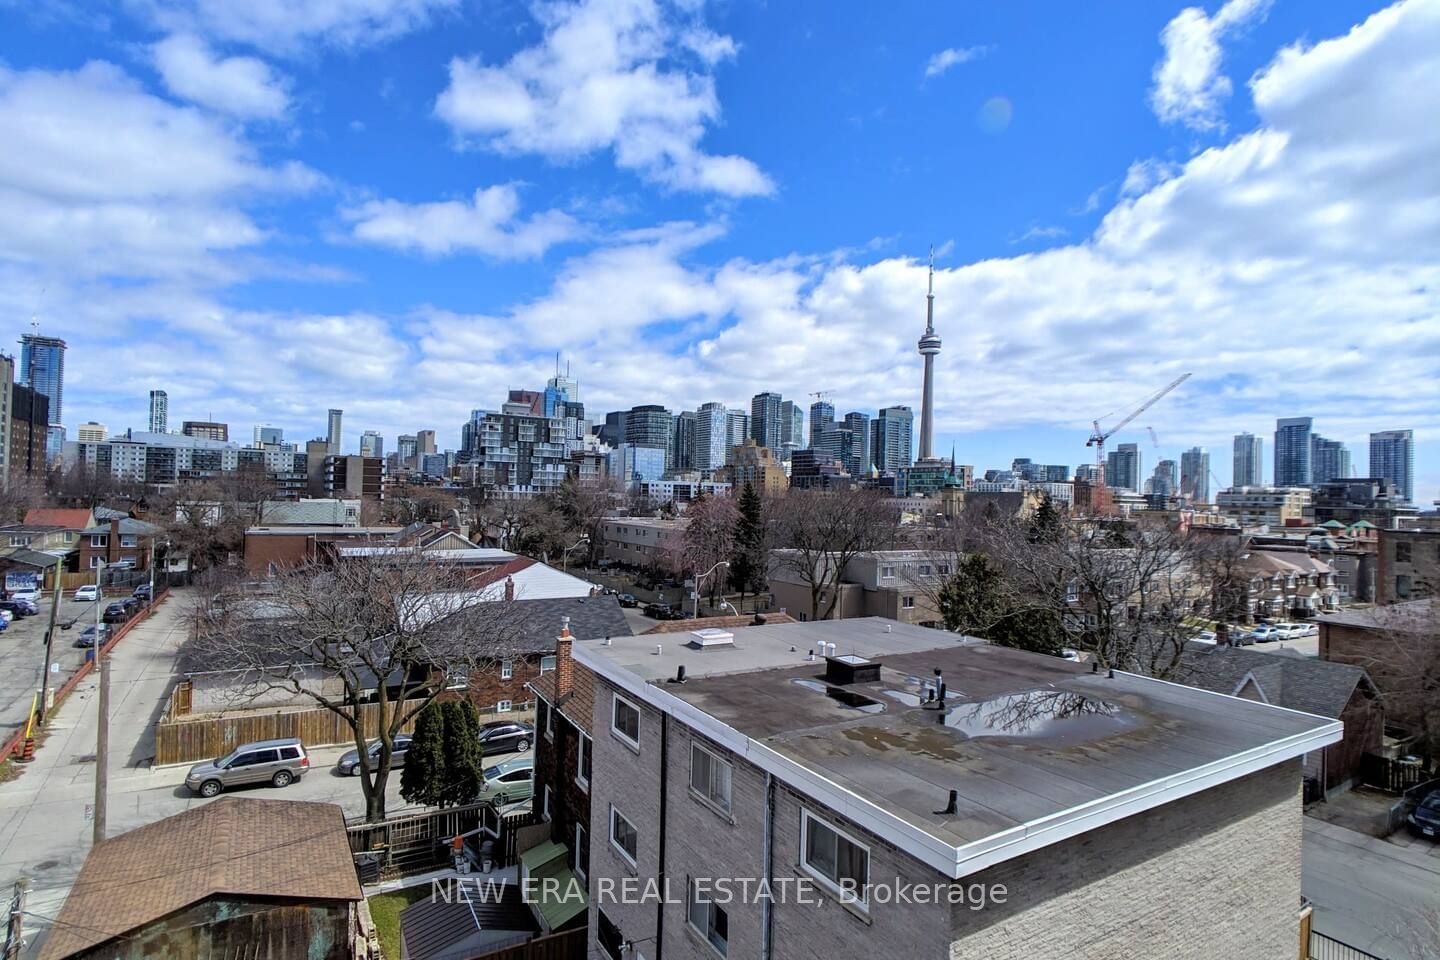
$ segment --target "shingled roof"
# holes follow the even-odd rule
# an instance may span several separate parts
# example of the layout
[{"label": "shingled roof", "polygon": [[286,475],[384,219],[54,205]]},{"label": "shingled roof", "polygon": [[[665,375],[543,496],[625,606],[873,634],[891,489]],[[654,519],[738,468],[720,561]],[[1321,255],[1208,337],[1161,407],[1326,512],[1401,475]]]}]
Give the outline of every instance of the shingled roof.
[{"label": "shingled roof", "polygon": [[1230,696],[1237,694],[1249,679],[1255,682],[1266,702],[1273,705],[1334,719],[1340,717],[1358,687],[1371,696],[1379,696],[1367,673],[1360,667],[1281,653],[1258,652],[1241,648],[1194,642],[1186,645],[1175,681]]},{"label": "shingled roof", "polygon": [[343,810],[335,804],[231,797],[223,798],[107,840],[91,850],[40,954],[40,960],[60,960],[122,936],[191,905],[216,896],[294,899],[320,901],[359,901],[362,897],[346,835]]}]

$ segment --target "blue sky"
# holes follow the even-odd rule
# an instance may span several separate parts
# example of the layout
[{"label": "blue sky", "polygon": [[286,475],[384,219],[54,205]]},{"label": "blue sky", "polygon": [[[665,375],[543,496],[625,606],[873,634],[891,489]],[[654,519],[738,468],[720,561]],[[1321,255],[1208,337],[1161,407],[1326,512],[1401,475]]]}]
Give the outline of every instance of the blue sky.
[{"label": "blue sky", "polygon": [[1073,465],[1085,461],[1088,421],[1137,403],[1184,370],[1193,379],[1112,441],[1142,442],[1148,466],[1195,443],[1211,448],[1214,472],[1228,481],[1230,436],[1245,429],[1268,437],[1277,416],[1314,415],[1318,432],[1347,441],[1361,467],[1370,430],[1416,428],[1421,501],[1440,495],[1436,369],[1440,348],[1440,132],[1440,3],[1289,2],[1045,4],[651,2],[483,3],[466,0],[138,1],[113,5],[0,3],[0,127],[9,146],[0,160],[0,304],[17,338],[32,318],[70,342],[65,421],[142,427],[147,390],[168,389],[173,419],[223,418],[243,438],[255,422],[274,422],[298,441],[323,432],[326,407],[345,408],[347,440],[433,428],[451,446],[470,408],[498,406],[507,387],[542,385],[558,350],[572,365],[592,414],[643,402],[744,404],[758,390],[832,390],[839,411],[918,401],[925,251],[937,247],[939,446],[981,469],[1021,456]]}]

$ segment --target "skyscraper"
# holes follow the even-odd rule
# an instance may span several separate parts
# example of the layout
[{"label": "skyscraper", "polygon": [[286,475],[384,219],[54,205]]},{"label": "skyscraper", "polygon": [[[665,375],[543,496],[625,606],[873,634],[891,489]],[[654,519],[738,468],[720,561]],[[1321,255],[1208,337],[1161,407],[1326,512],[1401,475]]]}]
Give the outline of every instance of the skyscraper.
[{"label": "skyscraper", "polygon": [[690,471],[695,469],[696,439],[696,431],[698,420],[697,411],[682,411],[673,417],[674,426],[672,468],[677,471]]},{"label": "skyscraper", "polygon": [[396,455],[400,468],[418,468],[418,441],[416,435],[398,435]]},{"label": "skyscraper", "polygon": [[814,448],[820,437],[834,425],[834,405],[822,399],[811,404],[809,412],[809,427],[808,442],[810,447]]},{"label": "skyscraper", "polygon": [[166,433],[168,429],[168,396],[165,390],[150,390],[149,395],[149,433]]},{"label": "skyscraper", "polygon": [[783,399],[779,393],[767,391],[752,396],[750,413],[751,425],[751,436],[759,445],[778,452],[780,446],[782,430],[781,416]]},{"label": "skyscraper", "polygon": [[1274,439],[1274,485],[1278,487],[1310,486],[1311,481],[1311,440],[1313,420],[1308,417],[1278,419]]},{"label": "skyscraper", "polygon": [[749,414],[739,410],[728,410],[727,415],[727,441],[725,462],[733,465],[736,450],[744,445],[746,441],[751,435],[751,419]]},{"label": "skyscraper", "polygon": [[268,425],[254,425],[253,430],[253,446],[260,448],[270,445],[278,445],[283,443],[283,429]]},{"label": "skyscraper", "polygon": [[1369,466],[1366,476],[1390,479],[1406,502],[1413,502],[1414,448],[1413,431],[1408,429],[1376,432],[1369,435]]},{"label": "skyscraper", "polygon": [[868,474],[871,469],[873,456],[869,448],[869,431],[870,416],[860,412],[851,412],[846,414],[843,422],[846,428],[850,429],[854,438],[854,454],[852,475],[857,476]]},{"label": "skyscraper", "polygon": [[694,451],[694,469],[702,471],[713,471],[725,466],[729,434],[729,415],[724,403],[710,402],[701,405],[695,416]]},{"label": "skyscraper", "polygon": [[665,462],[668,470],[673,458],[672,448],[674,428],[672,415],[668,409],[658,404],[646,404],[633,407],[625,413],[623,436],[624,442],[640,446],[666,450]]},{"label": "skyscraper", "polygon": [[880,409],[876,418],[871,424],[870,437],[870,458],[874,467],[882,472],[895,472],[913,464],[913,412],[909,406],[897,405]]},{"label": "skyscraper", "polygon": [[1312,434],[1311,441],[1311,485],[1316,485],[1337,479],[1347,478],[1352,475],[1350,452],[1341,442],[1327,439],[1321,436]]},{"label": "skyscraper", "polygon": [[1248,486],[1260,486],[1263,482],[1263,438],[1247,433],[1235,435],[1233,442],[1233,454],[1232,485],[1236,488]]},{"label": "skyscraper", "polygon": [[53,463],[62,455],[65,439],[65,428],[63,424],[63,408],[64,366],[66,343],[63,339],[43,336],[35,332],[21,337],[20,383],[47,397],[48,406],[48,422],[46,426],[46,460]]},{"label": "skyscraper", "polygon": [[424,455],[433,454],[437,452],[435,431],[431,429],[423,429],[416,432],[416,453],[417,457],[423,457]]},{"label": "skyscraper", "polygon": [[326,440],[329,453],[333,456],[341,455],[342,439],[342,422],[343,410],[331,408],[328,412],[328,419]]},{"label": "skyscraper", "polygon": [[1106,474],[1106,482],[1110,487],[1140,492],[1143,473],[1142,458],[1139,445],[1135,443],[1121,443],[1107,455]]},{"label": "skyscraper", "polygon": [[934,333],[933,318],[934,295],[933,290],[933,249],[931,253],[928,283],[926,329],[918,344],[918,350],[924,359],[919,460],[933,460],[934,399],[933,392],[934,360],[941,350],[941,339]]},{"label": "skyscraper", "polygon": [[1148,484],[1149,488],[1147,492],[1154,496],[1165,497],[1174,496],[1178,491],[1177,465],[1175,461],[1166,459],[1159,462],[1156,467]]},{"label": "skyscraper", "polygon": [[375,430],[365,430],[361,437],[359,451],[361,457],[384,457],[383,437]]},{"label": "skyscraper", "polygon": [[1209,484],[1210,467],[1208,451],[1202,447],[1193,447],[1181,454],[1180,469],[1180,493],[1189,499],[1191,503],[1209,503]]},{"label": "skyscraper", "polygon": [[804,412],[800,404],[787,400],[781,403],[781,431],[780,448],[775,455],[782,460],[789,460],[792,453],[805,446],[804,422]]}]

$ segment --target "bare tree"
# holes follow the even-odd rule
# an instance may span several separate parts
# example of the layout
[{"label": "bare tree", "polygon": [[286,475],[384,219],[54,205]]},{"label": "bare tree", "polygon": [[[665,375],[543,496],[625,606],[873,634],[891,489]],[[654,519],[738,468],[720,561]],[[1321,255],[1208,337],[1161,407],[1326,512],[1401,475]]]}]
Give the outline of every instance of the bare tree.
[{"label": "bare tree", "polygon": [[[196,651],[219,670],[233,671],[239,679],[237,701],[278,690],[308,700],[340,717],[350,728],[358,753],[368,820],[377,821],[385,817],[385,793],[396,737],[413,718],[445,689],[447,676],[465,676],[521,654],[519,616],[513,603],[464,588],[462,573],[417,555],[397,555],[378,560],[352,560],[330,566],[312,563],[286,569],[274,577],[265,593],[248,597],[224,591],[200,606],[194,618]],[[371,764],[362,705],[372,703],[378,712],[378,757]]]},{"label": "bare tree", "polygon": [[837,603],[839,582],[847,565],[860,554],[889,547],[896,538],[899,517],[897,508],[879,492],[860,489],[841,490],[796,490],[772,503],[774,544],[770,557],[771,569],[791,571],[809,589],[811,596],[811,618],[820,620],[831,616]]},{"label": "bare tree", "polygon": [[1333,647],[1327,655],[1365,668],[1385,698],[1386,720],[1410,731],[1417,737],[1416,750],[1430,764],[1440,753],[1440,622],[1433,599],[1375,607],[1367,612],[1371,625],[1362,644],[1348,645],[1341,651]]},{"label": "bare tree", "polygon": [[5,524],[21,522],[31,509],[45,506],[48,501],[44,482],[41,478],[20,473],[16,473],[11,476],[9,484],[0,493],[0,522]]},{"label": "bare tree", "polygon": [[[691,503],[685,513],[688,522],[685,527],[671,532],[662,540],[659,551],[661,565],[668,572],[682,579],[705,573],[721,561],[729,562],[734,552],[736,527],[740,516],[736,502],[730,497],[702,496]],[[706,581],[712,606],[726,583],[726,577],[718,573]]]},{"label": "bare tree", "polygon": [[433,486],[412,485],[407,483],[398,485],[388,491],[382,509],[382,515],[386,521],[403,525],[415,522],[442,522],[458,504],[456,496],[449,491]]}]

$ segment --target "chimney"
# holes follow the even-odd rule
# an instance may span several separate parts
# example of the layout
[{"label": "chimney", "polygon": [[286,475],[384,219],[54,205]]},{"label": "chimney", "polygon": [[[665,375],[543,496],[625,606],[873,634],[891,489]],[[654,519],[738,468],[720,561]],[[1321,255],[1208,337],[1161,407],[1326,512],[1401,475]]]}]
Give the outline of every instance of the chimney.
[{"label": "chimney", "polygon": [[112,517],[109,522],[110,528],[107,550],[107,563],[114,564],[120,559],[120,518]]},{"label": "chimney", "polygon": [[513,581],[513,577],[507,576],[505,583],[505,590],[504,599],[507,601],[513,601],[515,598],[515,586]]},{"label": "chimney", "polygon": [[570,617],[566,616],[562,618],[562,626],[557,640],[556,655],[556,700],[558,701],[571,693],[573,689],[573,676],[574,670],[572,654],[572,635],[569,628]]}]

